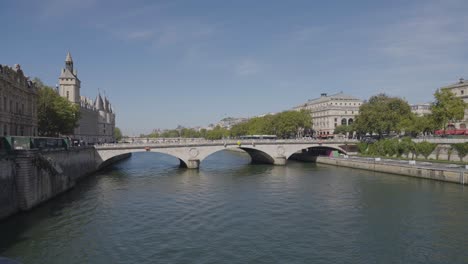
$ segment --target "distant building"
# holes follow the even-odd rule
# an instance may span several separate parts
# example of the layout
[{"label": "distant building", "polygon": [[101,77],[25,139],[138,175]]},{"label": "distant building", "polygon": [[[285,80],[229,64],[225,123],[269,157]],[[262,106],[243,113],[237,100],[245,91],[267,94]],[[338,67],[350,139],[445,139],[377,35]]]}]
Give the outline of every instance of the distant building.
[{"label": "distant building", "polygon": [[431,114],[431,104],[429,103],[424,103],[422,104],[414,104],[410,105],[412,113],[413,113],[418,116],[422,116],[426,115]]},{"label": "distant building", "polygon": [[[440,88],[449,90],[458,97],[462,98],[466,104],[467,102],[468,104],[468,82],[467,82],[462,78],[460,78],[458,82],[454,84],[443,87]],[[466,108],[465,111],[463,120],[458,120],[458,121],[451,124],[449,124],[449,128],[457,128],[465,129],[468,121],[468,108]]]},{"label": "distant building", "polygon": [[313,125],[312,127],[315,131],[316,136],[325,138],[328,137],[333,137],[334,129],[340,125],[351,125],[354,121],[355,117],[359,112],[359,108],[363,101],[355,97],[354,97],[341,92],[333,95],[327,95],[326,93],[322,93],[320,97],[315,99],[312,99],[303,104],[296,107],[293,109],[299,111],[304,109],[310,111],[312,119]]},{"label": "distant building", "polygon": [[241,123],[248,121],[248,118],[243,118],[225,117],[227,118],[223,118],[219,123],[218,121],[217,126],[219,126],[222,128],[231,129],[232,127],[233,126],[238,124]]},{"label": "distant building", "polygon": [[13,68],[4,65],[0,65],[0,135],[5,136],[9,135],[18,136],[37,136],[38,131],[37,110],[38,90],[29,78],[25,76],[21,68],[17,63]]},{"label": "distant building", "polygon": [[79,80],[77,72],[73,65],[73,61],[70,53],[68,53],[65,62],[65,68],[63,69],[59,78],[59,95],[66,98],[71,102],[80,106],[81,119],[79,121],[79,126],[75,129],[74,134],[69,136],[89,144],[93,144],[114,142],[115,116],[114,110],[106,97],[102,98],[99,92],[95,100],[80,95],[81,81]]}]

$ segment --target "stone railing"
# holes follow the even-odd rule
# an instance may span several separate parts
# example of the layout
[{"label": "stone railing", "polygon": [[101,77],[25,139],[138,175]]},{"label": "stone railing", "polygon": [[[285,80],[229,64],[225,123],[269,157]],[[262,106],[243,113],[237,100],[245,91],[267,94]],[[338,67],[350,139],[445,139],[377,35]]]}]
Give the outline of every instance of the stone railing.
[{"label": "stone railing", "polygon": [[176,146],[202,146],[225,145],[250,144],[254,143],[257,144],[325,144],[323,145],[332,144],[356,144],[359,140],[351,139],[331,139],[327,140],[307,139],[247,139],[213,140],[198,140],[194,141],[189,139],[181,139],[177,140],[171,139],[173,140],[149,140],[148,142],[118,143],[103,144],[94,146],[96,149],[105,148],[113,148],[111,147],[120,148],[127,148],[147,146],[167,147]]}]

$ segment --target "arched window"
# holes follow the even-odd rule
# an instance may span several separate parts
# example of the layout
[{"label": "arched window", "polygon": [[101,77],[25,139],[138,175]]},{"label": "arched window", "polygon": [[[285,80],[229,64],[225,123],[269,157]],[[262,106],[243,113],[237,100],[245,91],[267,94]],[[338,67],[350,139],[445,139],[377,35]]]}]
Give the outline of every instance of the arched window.
[{"label": "arched window", "polygon": [[341,121],[341,125],[347,125],[347,121],[346,118],[343,118]]},{"label": "arched window", "polygon": [[349,119],[348,120],[348,125],[354,124],[353,123],[353,119],[351,118]]},{"label": "arched window", "polygon": [[460,125],[460,129],[466,129],[466,124],[465,123],[461,123]]}]

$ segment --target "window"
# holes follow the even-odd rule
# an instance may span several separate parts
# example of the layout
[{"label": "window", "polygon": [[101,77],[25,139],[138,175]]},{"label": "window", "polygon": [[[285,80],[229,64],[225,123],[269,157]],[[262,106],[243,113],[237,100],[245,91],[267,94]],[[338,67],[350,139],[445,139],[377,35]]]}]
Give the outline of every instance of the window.
[{"label": "window", "polygon": [[69,91],[67,91],[66,94],[67,99],[69,100]]},{"label": "window", "polygon": [[341,121],[341,125],[347,125],[347,121],[344,117]]},{"label": "window", "polygon": [[465,94],[464,93],[464,90],[461,90],[461,95]]}]

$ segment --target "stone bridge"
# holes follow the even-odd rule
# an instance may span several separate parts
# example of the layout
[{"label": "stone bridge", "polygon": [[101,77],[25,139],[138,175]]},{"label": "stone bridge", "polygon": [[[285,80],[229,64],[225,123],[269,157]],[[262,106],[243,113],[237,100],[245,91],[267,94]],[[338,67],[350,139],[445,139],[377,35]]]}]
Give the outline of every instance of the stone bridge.
[{"label": "stone bridge", "polygon": [[102,167],[110,163],[115,159],[122,155],[137,152],[155,152],[162,153],[173,156],[179,159],[181,167],[190,168],[199,168],[201,162],[210,155],[219,151],[229,149],[240,149],[246,152],[250,155],[252,163],[258,163],[280,165],[285,165],[288,159],[293,159],[306,160],[319,155],[324,155],[328,153],[332,150],[336,150],[343,154],[347,154],[347,150],[350,145],[355,145],[358,141],[350,140],[342,140],[338,141],[328,140],[323,141],[313,140],[307,140],[303,141],[297,140],[268,140],[264,141],[254,140],[242,141],[226,141],[192,142],[159,143],[137,144],[118,144],[100,145],[95,147],[97,152],[97,166]]}]

